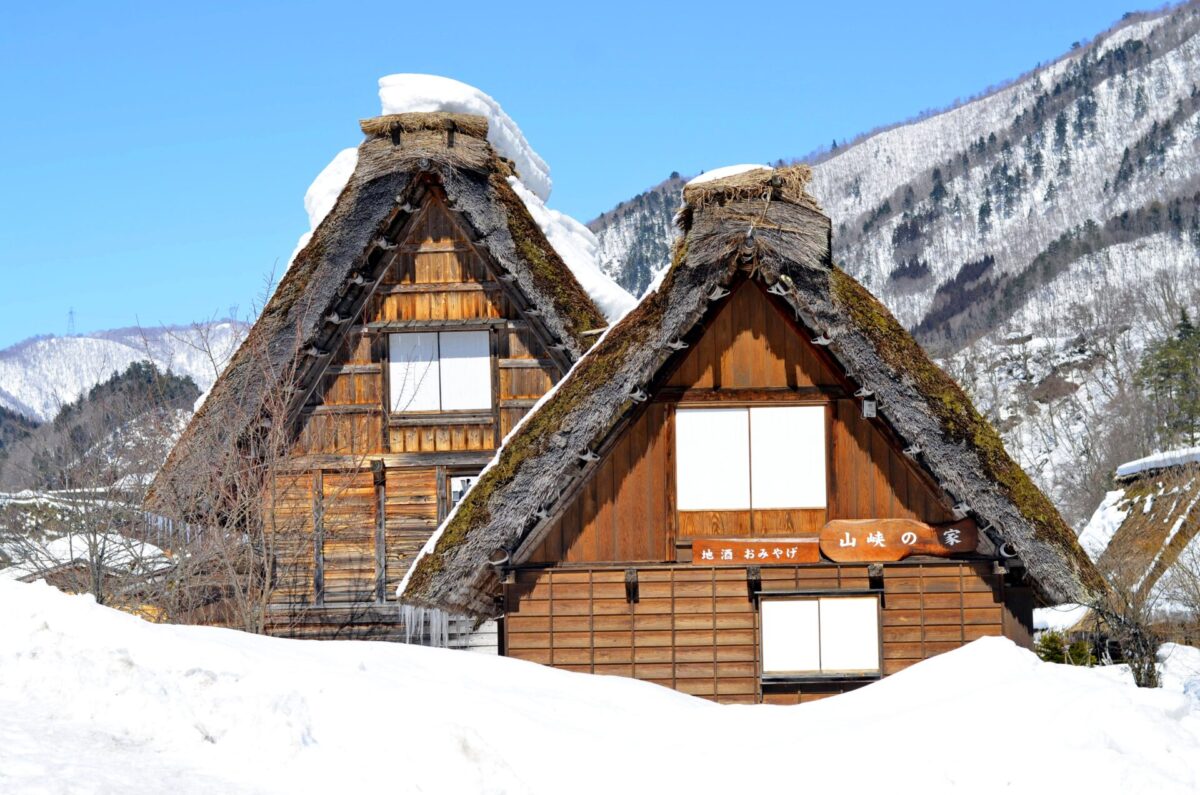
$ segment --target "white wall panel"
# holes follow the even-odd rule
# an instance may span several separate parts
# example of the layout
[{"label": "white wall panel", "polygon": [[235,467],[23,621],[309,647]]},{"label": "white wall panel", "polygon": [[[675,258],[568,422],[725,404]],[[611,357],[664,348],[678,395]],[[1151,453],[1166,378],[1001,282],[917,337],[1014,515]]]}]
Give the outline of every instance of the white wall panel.
[{"label": "white wall panel", "polygon": [[748,510],[750,506],[750,484],[748,414],[744,409],[681,409],[676,412],[676,454],[677,510]]},{"label": "white wall panel", "polygon": [[763,675],[770,675],[806,673],[818,673],[821,667],[819,602],[814,599],[764,599],[761,603],[762,665]]},{"label": "white wall panel", "polygon": [[823,508],[827,505],[825,410],[823,406],[781,406],[777,407],[755,407],[750,409],[751,462],[753,507],[757,510],[770,509]]},{"label": "white wall panel", "polygon": [[393,412],[420,411],[437,411],[440,407],[440,390],[437,354],[438,346],[437,334],[433,332],[389,334],[389,403]]},{"label": "white wall panel", "polygon": [[820,628],[822,668],[825,673],[850,672],[876,672],[880,669],[879,642],[878,600],[873,596],[859,597],[836,597],[820,599]]},{"label": "white wall panel", "polygon": [[441,408],[446,411],[459,410],[488,409],[492,408],[492,372],[488,331],[440,332],[441,386]]}]

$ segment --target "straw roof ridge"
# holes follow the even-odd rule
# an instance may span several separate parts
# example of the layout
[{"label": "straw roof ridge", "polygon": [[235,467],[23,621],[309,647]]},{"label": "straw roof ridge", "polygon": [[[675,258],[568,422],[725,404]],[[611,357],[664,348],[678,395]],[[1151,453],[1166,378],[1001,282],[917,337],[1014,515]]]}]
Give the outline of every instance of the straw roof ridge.
[{"label": "straw roof ridge", "polygon": [[[398,118],[405,132],[396,143],[389,134],[371,134],[361,143],[356,168],[333,208],[315,230],[309,243],[296,257],[261,314],[172,451],[151,488],[147,503],[152,509],[169,511],[173,505],[193,505],[210,481],[223,475],[205,464],[205,452],[242,443],[259,416],[269,391],[279,387],[282,379],[311,378],[316,369],[323,370],[340,341],[350,324],[330,330],[328,317],[333,307],[345,307],[347,285],[353,275],[379,268],[387,250],[418,208],[409,203],[432,184],[442,189],[450,205],[474,232],[475,242],[514,283],[537,315],[537,323],[555,338],[566,360],[575,362],[594,341],[583,333],[607,325],[603,315],[558,255],[505,179],[514,172],[486,143],[486,119],[459,114],[402,114],[377,120],[381,131]],[[447,123],[480,132],[466,136],[448,136]],[[325,350],[322,357],[305,359],[304,351],[314,345]],[[352,313],[360,312],[372,290],[364,288]]]},{"label": "straw roof ridge", "polygon": [[397,133],[428,131],[440,132],[453,131],[486,140],[488,129],[488,122],[484,117],[469,114],[442,112],[409,112],[398,114],[392,114],[361,120],[359,125],[365,135],[378,137],[391,136]]},{"label": "straw roof ridge", "polygon": [[579,454],[596,449],[636,405],[630,395],[651,387],[675,352],[669,343],[686,338],[712,307],[709,295],[741,278],[760,278],[790,306],[804,326],[831,337],[830,352],[854,381],[876,392],[880,413],[901,437],[921,447],[920,462],[955,499],[965,502],[984,528],[1016,547],[1043,601],[1090,602],[1103,592],[1106,586],[1055,509],[1005,451],[999,437],[953,380],[933,364],[912,338],[874,297],[830,261],[830,221],[803,189],[808,169],[797,167],[766,172],[758,171],[700,185],[705,190],[684,192],[689,203],[678,215],[683,232],[662,285],[619,323],[583,359],[549,399],[514,434],[444,526],[435,545],[416,562],[402,600],[485,616],[495,614],[496,573],[486,563],[495,552],[530,548],[546,517],[586,470]]}]

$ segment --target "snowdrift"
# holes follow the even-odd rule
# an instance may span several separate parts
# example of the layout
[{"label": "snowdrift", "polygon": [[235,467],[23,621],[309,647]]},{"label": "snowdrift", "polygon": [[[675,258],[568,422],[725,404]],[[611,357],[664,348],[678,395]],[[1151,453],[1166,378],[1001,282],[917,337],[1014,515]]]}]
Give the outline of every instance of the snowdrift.
[{"label": "snowdrift", "polygon": [[511,659],[383,643],[295,641],[252,636],[228,630],[151,624],[40,584],[0,583],[0,792],[338,792],[370,787],[376,791],[438,793],[741,792],[754,782],[772,791],[789,782],[806,791],[891,792],[1194,792],[1200,789],[1200,650],[1169,648],[1167,690],[1137,690],[1120,669],[1090,670],[1048,665],[1003,639],[984,639],[848,695],[799,707],[722,707],[636,680],[566,673]]}]

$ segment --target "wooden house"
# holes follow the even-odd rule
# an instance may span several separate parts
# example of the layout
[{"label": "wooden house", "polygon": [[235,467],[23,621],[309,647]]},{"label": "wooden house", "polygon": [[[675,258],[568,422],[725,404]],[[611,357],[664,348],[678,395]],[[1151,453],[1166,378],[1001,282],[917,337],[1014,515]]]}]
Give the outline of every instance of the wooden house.
[{"label": "wooden house", "polygon": [[446,113],[408,113],[365,120],[353,176],[291,266],[242,345],[187,428],[152,487],[149,506],[162,514],[234,527],[262,516],[269,597],[267,631],[288,636],[404,638],[394,591],[414,556],[516,423],[592,344],[608,322],[545,237],[510,182],[515,167],[490,147],[483,117]]},{"label": "wooden house", "polygon": [[809,170],[799,167],[759,169],[686,187],[673,263],[660,286],[608,332],[511,438],[420,557],[404,583],[403,601],[501,621],[503,654],[570,670],[636,677],[720,701],[791,703],[847,690],[988,634],[1029,644],[1034,603],[1090,602],[1105,586],[1056,510],[1007,454],[996,432],[876,299],[831,262],[829,220],[805,190]]},{"label": "wooden house", "polygon": [[[1095,561],[1097,567],[1129,604],[1152,620],[1161,637],[1194,646],[1200,638],[1197,610],[1200,598],[1200,447],[1154,455],[1121,465],[1115,474],[1115,489],[1109,492],[1078,539]],[[1086,616],[1074,629],[1089,632],[1096,628],[1092,616]]]}]

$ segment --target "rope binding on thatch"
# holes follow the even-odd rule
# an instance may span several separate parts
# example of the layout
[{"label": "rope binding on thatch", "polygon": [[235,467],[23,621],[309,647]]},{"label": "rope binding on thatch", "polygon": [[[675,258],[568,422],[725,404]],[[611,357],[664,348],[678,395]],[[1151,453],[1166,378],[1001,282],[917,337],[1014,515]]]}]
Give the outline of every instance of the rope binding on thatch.
[{"label": "rope binding on thatch", "polygon": [[360,120],[360,128],[364,134],[374,137],[394,136],[399,133],[432,132],[452,132],[486,140],[488,125],[486,118],[477,115],[443,112],[433,112],[427,113],[411,112],[409,113],[393,114]]}]

